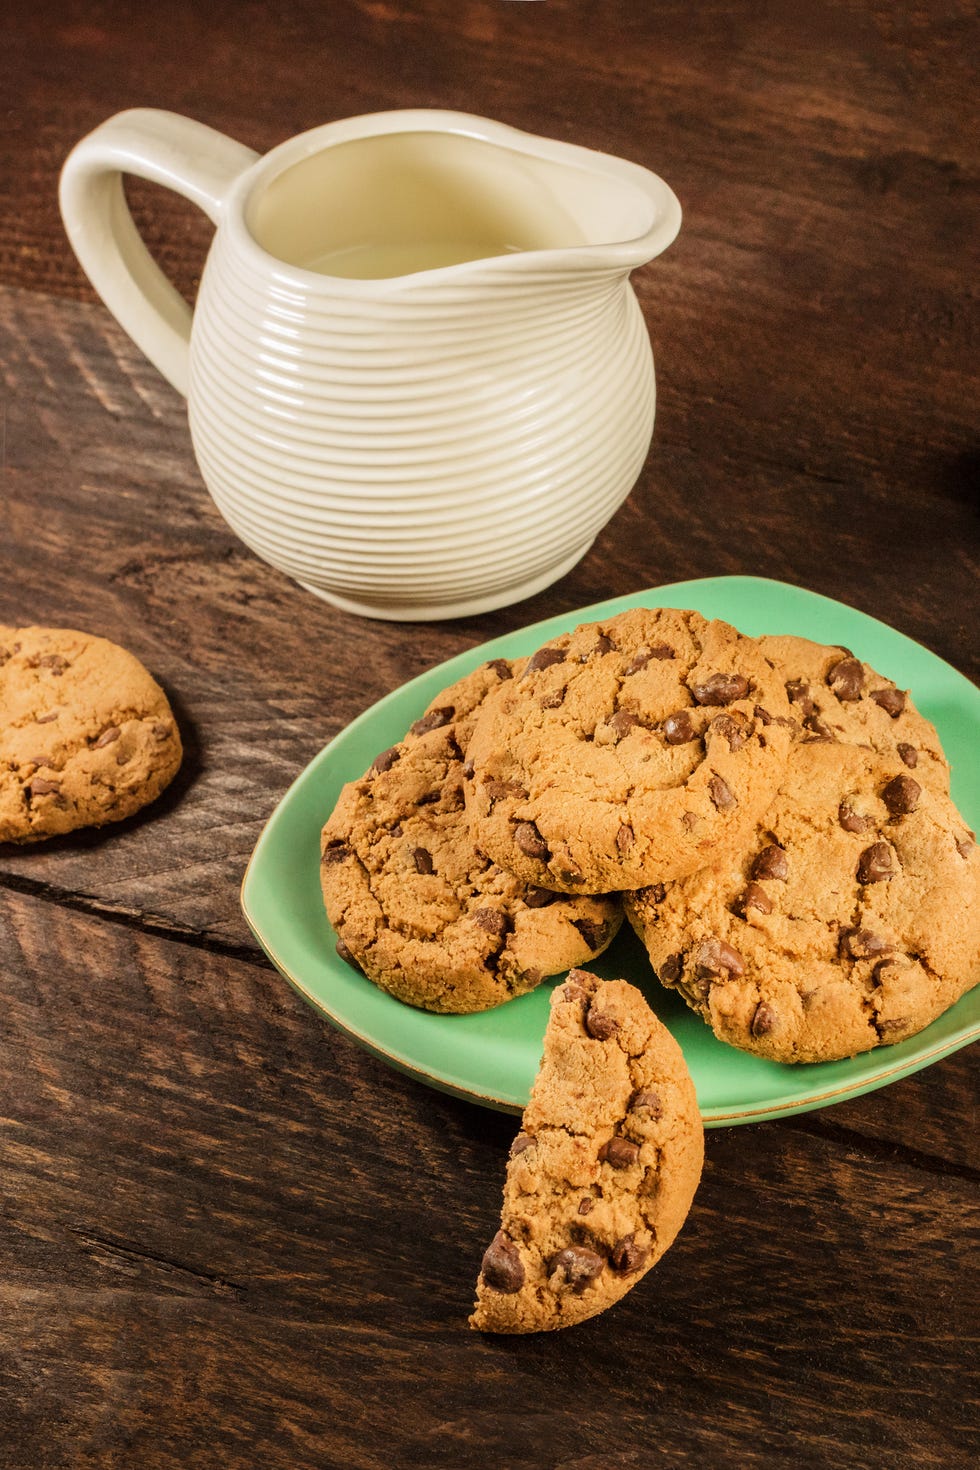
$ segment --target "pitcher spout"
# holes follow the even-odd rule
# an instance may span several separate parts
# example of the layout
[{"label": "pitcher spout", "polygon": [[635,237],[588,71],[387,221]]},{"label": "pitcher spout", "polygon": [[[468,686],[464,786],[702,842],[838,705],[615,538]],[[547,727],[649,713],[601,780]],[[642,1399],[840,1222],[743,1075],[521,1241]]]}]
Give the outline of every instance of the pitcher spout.
[{"label": "pitcher spout", "polygon": [[[364,297],[398,279],[405,290],[416,277],[450,269],[455,277],[491,263],[511,271],[545,263],[554,270],[601,269],[628,271],[660,254],[677,235],[681,219],[680,203],[665,182],[646,168],[576,145],[542,138],[469,114],[437,110],[409,109],[354,118],[320,129],[320,147],[263,180],[261,169],[254,180],[245,218],[254,242],[282,264],[352,282],[350,289]],[[329,210],[310,206],[317,199],[330,200]]]}]

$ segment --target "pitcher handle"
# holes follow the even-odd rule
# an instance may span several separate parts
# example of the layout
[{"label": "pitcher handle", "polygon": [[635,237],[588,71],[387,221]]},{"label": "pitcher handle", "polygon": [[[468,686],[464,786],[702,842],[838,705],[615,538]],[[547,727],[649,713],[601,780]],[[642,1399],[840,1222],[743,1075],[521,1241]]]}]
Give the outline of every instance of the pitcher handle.
[{"label": "pitcher handle", "polygon": [[150,255],[136,227],[124,196],[123,175],[127,173],[171,188],[201,208],[217,226],[230,186],[260,155],[214,129],[174,113],[157,109],[131,109],[113,116],[79,142],[68,157],[61,174],[59,196],[62,218],[71,246],[96,292],[129,336],[169,382],[186,398],[189,381],[189,348],[192,311]]}]

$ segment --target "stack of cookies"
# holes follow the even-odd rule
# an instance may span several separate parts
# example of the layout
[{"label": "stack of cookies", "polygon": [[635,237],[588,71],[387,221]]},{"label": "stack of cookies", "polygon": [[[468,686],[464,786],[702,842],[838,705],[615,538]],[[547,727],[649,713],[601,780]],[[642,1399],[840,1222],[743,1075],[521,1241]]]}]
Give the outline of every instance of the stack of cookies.
[{"label": "stack of cookies", "polygon": [[602,952],[626,915],[647,948],[656,979],[677,991],[723,1041],[776,1061],[801,1062],[841,1058],[910,1036],[936,1018],[980,979],[980,856],[949,795],[949,770],[936,732],[901,690],[846,650],[788,636],[752,638],[695,612],[641,608],[574,629],[522,661],[493,660],[438,696],[400,743],[378,756],[364,778],[347,786],[323,831],[322,889],[341,952],[373,981],[410,1004],[453,1013],[494,1006]]},{"label": "stack of cookies", "polygon": [[571,1325],[604,1310],[640,1280],[671,1243],[690,1209],[703,1160],[703,1134],[694,1088],[679,1047],[634,986],[577,969],[610,945],[625,914],[651,956],[651,979],[676,990],[724,1042],[782,1063],[842,1058],[911,1036],[938,1016],[980,979],[980,856],[949,795],[949,770],[935,730],[899,688],[846,650],[791,636],[754,638],[693,612],[638,608],[556,638],[526,660],[493,660],[439,695],[403,738],[344,790],[322,833],[322,888],[340,954],[400,1000],[436,1011],[467,1012],[495,1006],[569,969],[552,996],[542,1061],[507,1167],[500,1225],[482,1259],[471,1326],[484,1332],[526,1333]]}]

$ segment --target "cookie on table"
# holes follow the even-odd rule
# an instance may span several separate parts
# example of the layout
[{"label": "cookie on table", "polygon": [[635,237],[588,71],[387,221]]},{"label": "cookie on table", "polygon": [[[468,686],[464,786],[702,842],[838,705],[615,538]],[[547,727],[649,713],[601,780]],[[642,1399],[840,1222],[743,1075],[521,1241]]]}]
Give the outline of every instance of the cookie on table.
[{"label": "cookie on table", "polygon": [[623,913],[618,898],[570,896],[531,885],[498,867],[473,842],[464,813],[462,753],[453,724],[439,725],[408,737],[379,756],[364,777],[345,786],[321,836],[321,883],[327,915],[339,938],[338,950],[373,982],[406,1003],[432,1011],[465,1013],[488,1009],[536,987],[543,979],[601,954],[620,927]]},{"label": "cookie on table", "polygon": [[784,785],[739,856],[680,880],[654,885],[624,898],[627,914],[662,982],[678,991],[721,1040],[781,1063],[841,1059],[912,1036],[939,1016],[980,979],[980,858],[973,838],[946,792],[921,782],[896,753],[890,759],[867,747],[819,740],[795,745]]},{"label": "cookie on table", "polygon": [[495,861],[531,882],[571,892],[600,892],[638,888],[652,881],[689,872],[740,843],[769,802],[782,778],[792,729],[785,685],[753,641],[726,623],[707,620],[695,612],[636,609],[558,637],[531,657],[520,675],[489,696],[478,715],[467,749],[467,807],[477,842]]},{"label": "cookie on table", "polygon": [[483,1257],[471,1327],[487,1332],[522,1333],[555,1329],[577,1323],[609,1307],[634,1286],[670,1246],[689,1212],[703,1163],[703,1131],[694,1088],[678,1044],[649,1008],[640,992],[623,980],[602,981],[584,971],[573,971],[553,993],[542,1062],[508,1162],[500,1228]]},{"label": "cookie on table", "polygon": [[806,741],[831,740],[863,745],[891,759],[897,758],[918,782],[949,791],[949,769],[936,728],[915,708],[909,693],[840,646],[827,646],[801,637],[765,635],[756,640],[761,651],[769,659],[784,684],[793,714]]},{"label": "cookie on table", "polygon": [[75,630],[0,626],[0,841],[26,842],[121,820],[153,801],[175,776],[182,758],[181,740],[170,706],[161,688],[133,655],[108,640]]}]

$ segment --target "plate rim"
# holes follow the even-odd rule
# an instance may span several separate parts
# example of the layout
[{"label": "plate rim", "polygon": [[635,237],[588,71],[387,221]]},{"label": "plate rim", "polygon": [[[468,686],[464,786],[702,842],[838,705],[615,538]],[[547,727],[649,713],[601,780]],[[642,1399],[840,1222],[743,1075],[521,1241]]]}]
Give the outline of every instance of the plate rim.
[{"label": "plate rim", "polygon": [[[249,890],[257,864],[285,810],[291,807],[303,785],[314,779],[321,765],[328,764],[334,746],[342,736],[355,735],[362,724],[374,719],[388,702],[407,696],[416,686],[431,683],[435,673],[447,673],[446,686],[460,676],[465,664],[474,667],[514,637],[525,639],[540,629],[567,620],[570,625],[616,615],[611,610],[640,605],[649,597],[656,597],[658,607],[675,605],[661,599],[683,590],[738,584],[744,587],[767,587],[855,615],[920,650],[960,683],[970,695],[980,723],[980,690],[968,677],[922,643],[860,608],[792,583],[743,573],[679,581],[624,594],[543,618],[478,643],[426,669],[380,697],[337,731],[300,771],[267,816],[247,862],[240,884],[240,907],[250,931],[279,974],[321,1016],[344,1035],[394,1069],[430,1087],[474,1104],[519,1116],[524,1104],[461,1083],[387,1047],[316,996],[279,956],[249,908]],[[896,1059],[895,1065],[781,1102],[754,1103],[743,1108],[700,1107],[703,1124],[707,1129],[793,1116],[855,1098],[917,1072],[980,1039],[980,1018],[963,1024],[923,1054]],[[848,1062],[877,1055],[885,1049],[876,1047],[839,1061]],[[808,1067],[828,1065],[823,1063],[792,1063],[794,1074]]]}]

